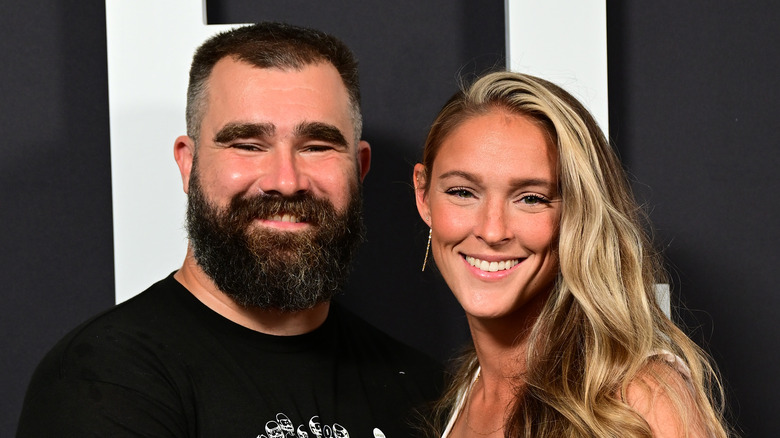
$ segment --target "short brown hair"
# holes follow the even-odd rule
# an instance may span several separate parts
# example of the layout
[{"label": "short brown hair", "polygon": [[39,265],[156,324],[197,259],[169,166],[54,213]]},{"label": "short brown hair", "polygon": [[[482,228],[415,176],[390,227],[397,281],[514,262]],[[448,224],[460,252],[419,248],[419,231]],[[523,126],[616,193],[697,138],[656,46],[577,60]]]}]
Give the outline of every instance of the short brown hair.
[{"label": "short brown hair", "polygon": [[264,22],[222,32],[206,40],[196,51],[190,68],[186,112],[187,134],[198,144],[200,132],[200,123],[206,110],[207,82],[215,64],[222,59],[229,56],[260,68],[300,69],[308,65],[322,63],[331,63],[339,73],[349,95],[350,100],[356,139],[360,138],[362,126],[358,64],[352,52],[345,44],[335,37],[314,29],[273,22]]}]

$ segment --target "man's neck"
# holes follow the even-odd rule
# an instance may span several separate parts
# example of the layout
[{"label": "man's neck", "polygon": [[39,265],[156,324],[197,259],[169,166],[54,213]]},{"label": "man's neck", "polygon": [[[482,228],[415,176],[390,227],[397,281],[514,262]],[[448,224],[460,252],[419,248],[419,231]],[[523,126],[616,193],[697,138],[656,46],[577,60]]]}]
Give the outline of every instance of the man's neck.
[{"label": "man's neck", "polygon": [[267,334],[281,336],[299,335],[313,331],[321,325],[327,318],[330,302],[321,303],[312,308],[297,312],[282,312],[275,310],[243,307],[239,305],[217,287],[211,279],[197,264],[189,248],[182,269],[174,274],[174,278],[188,290],[200,301],[212,310],[233,322],[253,330]]}]

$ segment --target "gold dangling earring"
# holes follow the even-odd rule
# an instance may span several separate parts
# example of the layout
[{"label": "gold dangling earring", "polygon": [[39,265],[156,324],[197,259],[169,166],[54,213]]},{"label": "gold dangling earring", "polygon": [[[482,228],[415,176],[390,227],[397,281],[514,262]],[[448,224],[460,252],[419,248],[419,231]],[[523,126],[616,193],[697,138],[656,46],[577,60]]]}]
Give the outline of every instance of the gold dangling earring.
[{"label": "gold dangling earring", "polygon": [[424,272],[427,263],[427,259],[429,254],[432,236],[432,228],[430,228],[428,237],[427,242],[426,250],[424,260],[422,267],[422,272]]}]

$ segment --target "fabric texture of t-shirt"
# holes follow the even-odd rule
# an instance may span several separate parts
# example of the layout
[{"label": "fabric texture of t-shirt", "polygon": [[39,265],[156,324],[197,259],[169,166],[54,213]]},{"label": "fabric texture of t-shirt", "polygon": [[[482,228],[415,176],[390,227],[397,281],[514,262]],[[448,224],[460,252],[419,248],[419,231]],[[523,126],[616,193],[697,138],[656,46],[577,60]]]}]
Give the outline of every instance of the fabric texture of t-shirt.
[{"label": "fabric texture of t-shirt", "polygon": [[36,369],[26,397],[16,437],[68,436],[209,437],[280,438],[285,437],[373,437],[404,438],[418,435],[414,424],[415,409],[438,397],[443,374],[439,363],[387,336],[334,302],[325,323],[313,332],[297,336],[273,336],[257,332],[234,323],[204,306],[171,275],[137,296],[97,316],[76,328],[53,348]]}]

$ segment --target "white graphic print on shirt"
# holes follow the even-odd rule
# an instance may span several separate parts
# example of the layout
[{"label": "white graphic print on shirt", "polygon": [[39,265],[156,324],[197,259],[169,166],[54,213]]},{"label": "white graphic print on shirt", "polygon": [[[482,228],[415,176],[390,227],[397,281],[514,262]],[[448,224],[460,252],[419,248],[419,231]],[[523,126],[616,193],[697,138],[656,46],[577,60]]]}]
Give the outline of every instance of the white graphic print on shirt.
[{"label": "white graphic print on shirt", "polygon": [[[330,425],[321,425],[318,416],[314,416],[309,420],[308,431],[305,425],[301,424],[296,429],[289,417],[282,413],[278,413],[275,420],[268,421],[265,426],[265,434],[258,435],[257,438],[286,438],[290,437],[299,438],[350,438],[349,432],[342,426],[337,423]],[[374,438],[386,438],[383,432],[376,427],[373,431]]]}]

